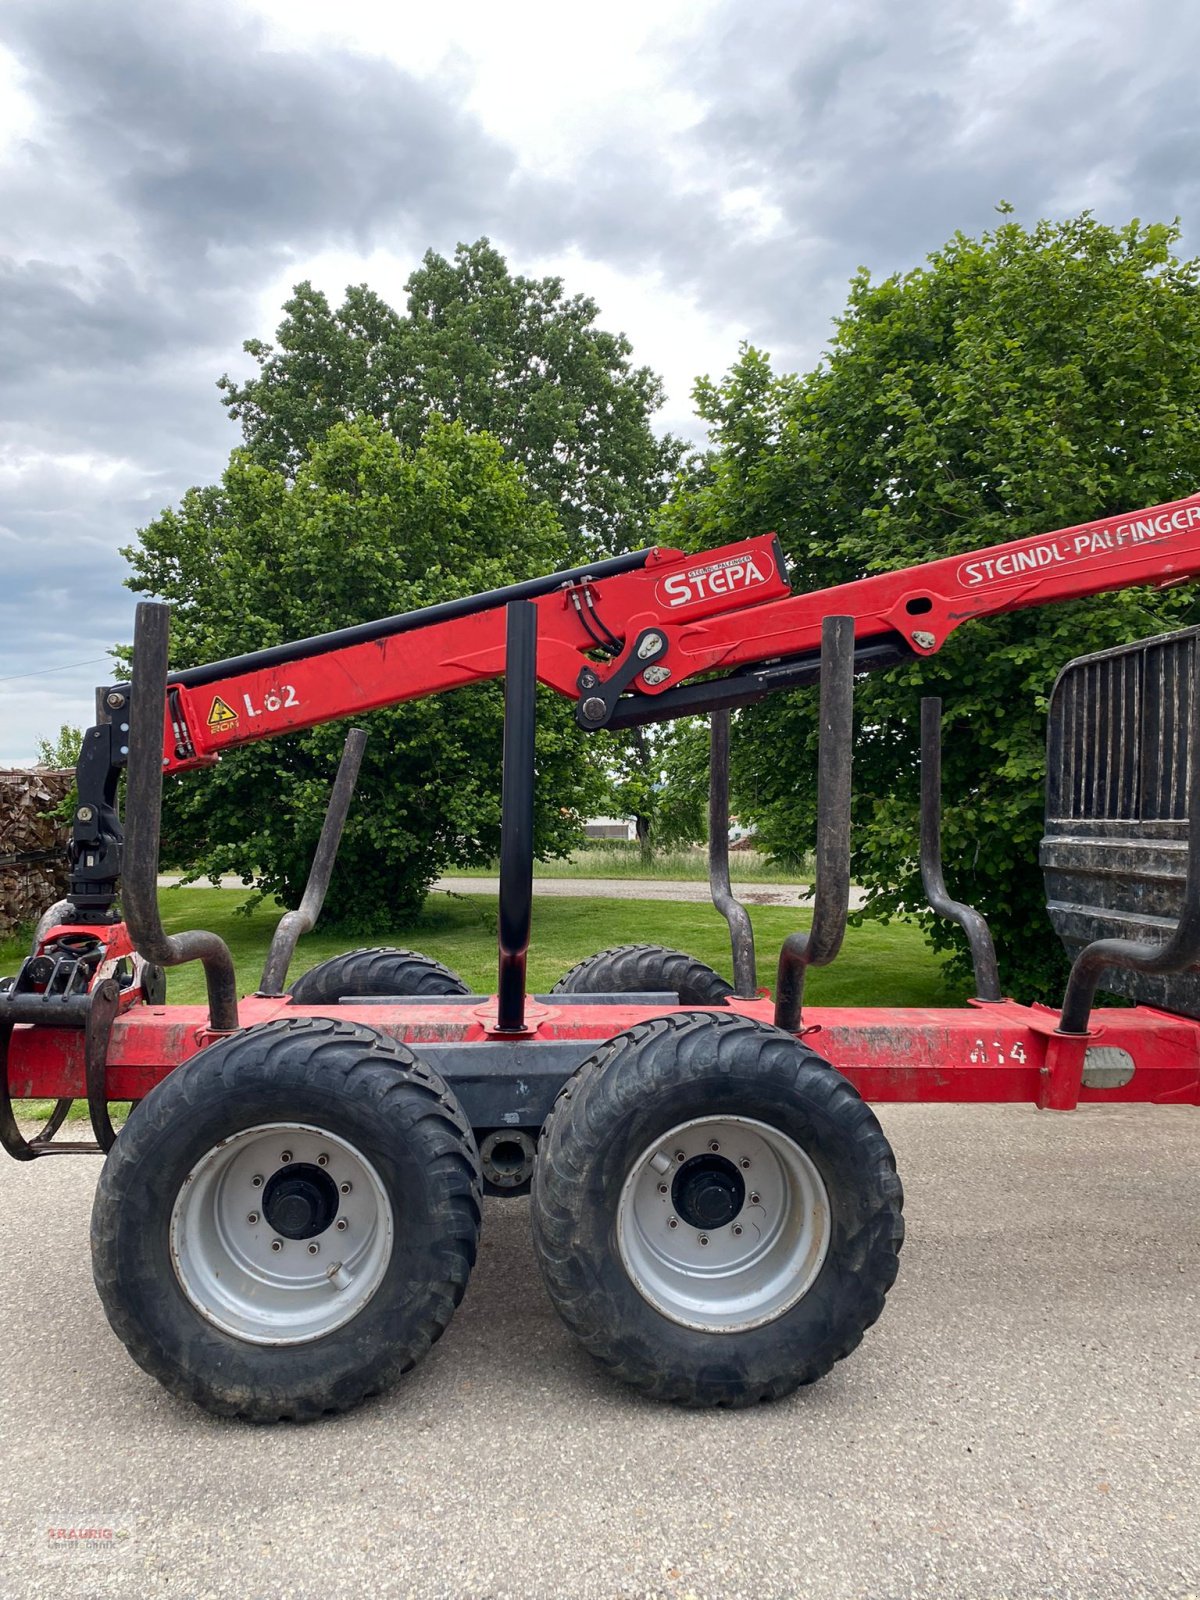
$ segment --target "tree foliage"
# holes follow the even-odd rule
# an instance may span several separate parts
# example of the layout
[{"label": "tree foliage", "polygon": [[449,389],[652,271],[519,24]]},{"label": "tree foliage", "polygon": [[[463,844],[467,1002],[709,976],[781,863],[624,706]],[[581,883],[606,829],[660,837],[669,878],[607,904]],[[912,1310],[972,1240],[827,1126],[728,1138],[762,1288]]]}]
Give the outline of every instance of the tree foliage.
[{"label": "tree foliage", "polygon": [[588,755],[603,775],[607,786],[606,808],[619,817],[633,817],[642,857],[650,861],[655,851],[707,838],[708,751],[707,721],[688,719],[675,723],[652,724],[615,732],[601,732],[591,738]]},{"label": "tree foliage", "polygon": [[[765,356],[748,348],[722,383],[701,382],[696,395],[716,447],[703,476],[682,494],[669,516],[673,537],[696,548],[771,529],[778,530],[798,589],[811,589],[1180,497],[1200,488],[1200,302],[1197,262],[1176,259],[1177,227],[1158,225],[1109,228],[1086,215],[1027,229],[1007,218],[979,239],[957,235],[921,269],[876,283],[860,271],[825,362],[806,376],[774,375]],[[966,971],[958,932],[924,912],[916,860],[920,694],[941,694],[945,704],[945,859],[952,892],[984,909],[994,926],[1005,984],[1023,996],[1056,994],[1065,967],[1046,915],[1037,852],[1042,823],[1046,707],[1057,670],[1076,655],[1200,620],[1191,586],[1163,592],[1142,589],[966,624],[930,659],[865,680],[856,693],[854,867],[875,916],[915,911]],[[734,740],[737,809],[755,818],[767,847],[794,854],[813,838],[817,739],[813,690],[742,712]]]},{"label": "tree foliage", "polygon": [[[190,491],[178,509],[165,511],[125,553],[133,568],[129,586],[173,603],[172,666],[185,668],[531,577],[562,566],[565,540],[548,505],[531,502],[516,470],[491,438],[434,418],[417,445],[407,447],[371,420],[332,424],[306,460],[282,470],[237,450],[219,485]],[[418,907],[428,886],[447,864],[483,863],[495,857],[499,842],[502,685],[484,684],[361,717],[371,734],[325,913],[328,922],[361,932],[387,928]],[[330,725],[231,751],[211,771],[182,775],[168,787],[164,833],[175,862],[211,874],[236,873],[292,905],[298,904],[346,729]],[[548,694],[538,711],[536,848],[562,854],[580,837],[579,810],[594,806],[598,782],[579,756],[579,739],[568,704]]]},{"label": "tree foliage", "polygon": [[77,763],[83,739],[83,730],[73,725],[64,723],[60,725],[57,735],[53,739],[41,738],[37,740],[37,766],[49,770],[59,770],[74,769]]},{"label": "tree foliage", "polygon": [[682,442],[654,434],[648,421],[663,399],[661,380],[647,367],[632,365],[629,341],[596,326],[598,306],[585,295],[566,296],[561,279],[512,276],[500,252],[483,239],[457,248],[452,262],[431,250],[407,282],[407,314],[400,313],[364,285],[350,288],[337,310],[307,281],[295,288],[275,342],[246,341],[259,370],[243,383],[223,377],[224,404],[241,423],[250,459],[293,477],[301,470],[309,449],[339,423],[360,416],[374,417],[410,449],[416,447],[435,413],[493,435],[525,473],[531,496],[552,506],[565,533],[571,560],[636,548],[650,540],[650,524],[682,454]]}]

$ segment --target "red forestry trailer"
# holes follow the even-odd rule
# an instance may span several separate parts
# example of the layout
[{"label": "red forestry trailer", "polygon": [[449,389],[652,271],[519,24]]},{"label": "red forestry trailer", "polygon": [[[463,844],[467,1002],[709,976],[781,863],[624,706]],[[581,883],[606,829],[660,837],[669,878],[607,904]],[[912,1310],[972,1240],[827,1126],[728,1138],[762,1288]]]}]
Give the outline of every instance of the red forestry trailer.
[{"label": "red forestry trailer", "polygon": [[[947,894],[940,851],[940,705],[922,702],[921,871],[930,906],[963,927],[974,960],[975,998],[961,1009],[803,1008],[805,971],[837,956],[849,907],[852,693],[856,674],[932,654],[966,620],[1139,584],[1172,584],[1200,575],[1199,496],[811,593],[792,594],[776,539],[759,536],[697,557],[657,548],[202,667],[168,673],[168,608],[138,605],[131,682],[102,687],[79,762],[70,897],[45,913],[20,972],[0,984],[0,1141],[15,1158],[105,1153],[91,1224],[94,1274],[109,1321],[136,1360],[170,1389],[216,1412],[267,1421],[342,1411],[410,1369],[448,1325],[476,1257],[482,1193],[531,1194],[534,1243],[550,1297],[573,1332],[617,1376],[657,1397],[696,1405],[753,1403],[816,1379],[856,1346],[882,1309],[903,1241],[902,1192],[890,1147],[867,1101],[1200,1104],[1200,704],[1196,629],[1071,662],[1052,692],[1044,859],[1051,918],[1075,958],[1060,1011],[1003,998],[985,919]],[[322,963],[285,988],[290,958],[325,897],[362,750],[362,731],[350,732],[302,905],[279,922],[257,992],[239,999],[230,951],[213,933],[165,934],[156,899],[163,774],[211,764],[238,745],[501,675],[506,685],[497,992],[473,995],[448,968],[412,950],[358,950]],[[544,995],[525,993],[532,892],[535,684],[571,697],[586,731],[704,712],[712,714],[710,885],[731,932],[734,983],[681,952],[634,944],[585,959]],[[773,998],[757,987],[750,921],[730,892],[727,849],[729,711],[775,690],[818,680],[821,694],[815,892],[812,927],[784,941]],[[164,969],[198,959],[206,970],[207,1006],[166,1006]],[[37,1137],[24,1137],[12,1102],[40,1098],[57,1102]],[[74,1098],[87,1098],[93,1140],[55,1138]],[[134,1103],[119,1136],[110,1122],[111,1101]],[[1134,1004],[1093,1010],[1100,986]],[[124,834],[116,799],[125,772]]]}]

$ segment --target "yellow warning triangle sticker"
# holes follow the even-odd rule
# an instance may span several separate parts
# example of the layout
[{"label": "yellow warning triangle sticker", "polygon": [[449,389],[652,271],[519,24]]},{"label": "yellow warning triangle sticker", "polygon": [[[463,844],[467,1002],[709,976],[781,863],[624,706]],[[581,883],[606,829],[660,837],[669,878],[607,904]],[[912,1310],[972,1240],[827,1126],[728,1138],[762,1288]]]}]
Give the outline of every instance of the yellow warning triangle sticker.
[{"label": "yellow warning triangle sticker", "polygon": [[219,696],[214,698],[207,717],[207,723],[210,728],[221,729],[228,727],[238,721],[237,713]]}]

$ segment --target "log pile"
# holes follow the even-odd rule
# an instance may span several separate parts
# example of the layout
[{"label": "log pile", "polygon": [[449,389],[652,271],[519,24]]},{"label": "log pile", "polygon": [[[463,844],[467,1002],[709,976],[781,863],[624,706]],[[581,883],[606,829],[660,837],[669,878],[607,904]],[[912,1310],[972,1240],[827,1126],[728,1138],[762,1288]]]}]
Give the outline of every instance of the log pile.
[{"label": "log pile", "polygon": [[0,770],[0,938],[18,927],[35,923],[43,910],[67,892],[65,847],[69,828],[51,814],[70,791],[75,777],[72,771]]}]

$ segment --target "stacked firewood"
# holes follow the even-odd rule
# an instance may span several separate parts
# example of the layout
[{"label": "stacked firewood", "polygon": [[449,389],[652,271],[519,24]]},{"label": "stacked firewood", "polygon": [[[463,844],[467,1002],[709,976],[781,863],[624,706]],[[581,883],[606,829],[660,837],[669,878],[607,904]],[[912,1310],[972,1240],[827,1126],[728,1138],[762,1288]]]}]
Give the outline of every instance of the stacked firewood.
[{"label": "stacked firewood", "polygon": [[75,777],[72,771],[0,770],[0,937],[10,933],[14,928],[35,923],[43,910],[66,893],[67,885],[65,846],[69,829],[54,813],[71,789]]}]

